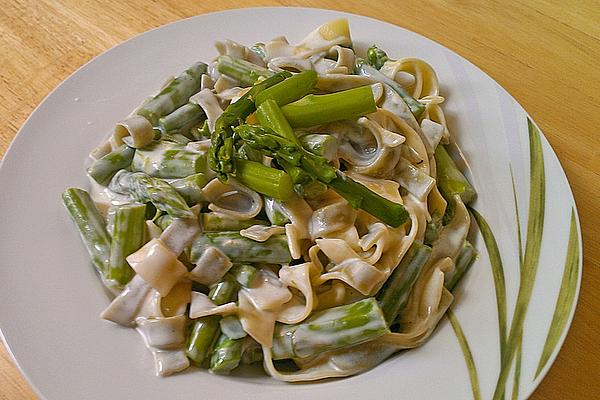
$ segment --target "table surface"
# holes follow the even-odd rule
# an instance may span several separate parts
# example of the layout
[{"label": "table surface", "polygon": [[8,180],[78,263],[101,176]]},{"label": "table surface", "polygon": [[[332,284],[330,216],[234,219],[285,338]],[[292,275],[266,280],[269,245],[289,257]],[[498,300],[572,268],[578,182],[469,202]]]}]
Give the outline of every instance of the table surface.
[{"label": "table surface", "polygon": [[[361,14],[393,23],[437,41],[477,65],[511,93],[538,123],[557,154],[571,184],[579,212],[583,235],[584,261],[582,287],[576,314],[568,337],[553,366],[531,399],[585,399],[600,398],[600,346],[596,343],[600,333],[600,227],[597,218],[600,208],[600,73],[596,63],[600,58],[600,2],[580,0],[562,2],[538,0],[520,1],[405,1],[390,9],[386,1],[374,0],[266,1],[244,0],[243,6],[301,6],[327,8]],[[0,115],[5,115],[0,130],[0,158],[4,154],[19,128],[35,107],[57,85],[83,64],[104,51],[137,34],[182,18],[242,6],[241,1],[156,0],[152,1],[88,0],[0,0]],[[38,399],[13,363],[5,349],[0,343],[0,399]]]}]

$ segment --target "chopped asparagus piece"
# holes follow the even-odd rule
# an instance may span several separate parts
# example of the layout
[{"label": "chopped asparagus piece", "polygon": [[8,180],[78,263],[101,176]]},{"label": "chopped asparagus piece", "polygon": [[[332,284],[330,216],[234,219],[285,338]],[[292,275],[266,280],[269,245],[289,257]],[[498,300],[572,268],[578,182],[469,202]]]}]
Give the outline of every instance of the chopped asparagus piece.
[{"label": "chopped asparagus piece", "polygon": [[277,324],[275,330],[272,351],[274,359],[303,358],[314,356],[325,352],[366,342],[374,339],[389,332],[384,316],[375,298],[368,298],[351,304],[335,307],[316,313],[300,324],[291,325]]},{"label": "chopped asparagus piece", "polygon": [[423,268],[429,259],[432,251],[430,247],[415,242],[411,246],[391,275],[384,284],[376,296],[378,300],[386,320],[390,325],[394,321],[401,310],[405,307],[413,287],[417,279]]},{"label": "chopped asparagus piece", "polygon": [[126,205],[115,206],[112,227],[110,253],[110,261],[107,273],[107,278],[117,281],[122,285],[127,284],[131,279],[135,273],[126,260],[126,257],[138,250],[144,243],[146,204],[128,204]]},{"label": "chopped asparagus piece", "polygon": [[114,177],[109,184],[109,188],[116,193],[132,196],[136,201],[143,202],[151,202],[157,209],[165,212],[175,218],[196,218],[188,206],[183,198],[167,183],[161,179],[152,177],[140,172],[132,173],[121,169]]},{"label": "chopped asparagus piece", "polygon": [[172,112],[179,107],[187,103],[190,97],[200,90],[200,82],[202,74],[206,73],[207,69],[207,65],[201,62],[197,62],[174,79],[155,96],[138,109],[137,114],[146,118],[155,126],[160,118]]},{"label": "chopped asparagus piece", "polygon": [[242,236],[237,232],[205,232],[194,239],[191,248],[191,261],[195,263],[207,247],[213,246],[222,251],[234,263],[265,263],[282,264],[291,262],[291,257],[288,246],[286,235],[274,235],[264,242],[257,242]]},{"label": "chopped asparagus piece", "polygon": [[108,272],[110,263],[110,244],[111,240],[106,230],[106,222],[96,207],[88,193],[84,190],[77,188],[68,188],[62,195],[63,203],[79,232],[81,238],[90,256],[92,264],[102,277],[105,284],[110,283],[106,276]]},{"label": "chopped asparagus piece", "polygon": [[88,170],[88,174],[97,182],[102,185],[107,185],[118,170],[129,167],[134,157],[135,149],[132,148],[124,144],[115,150],[107,154],[101,158],[93,162]]},{"label": "chopped asparagus piece", "polygon": [[438,145],[435,151],[435,157],[437,169],[437,184],[443,196],[448,202],[452,202],[455,195],[459,195],[464,204],[468,204],[475,200],[476,193],[473,187],[458,168],[453,160],[448,153],[443,145]]}]

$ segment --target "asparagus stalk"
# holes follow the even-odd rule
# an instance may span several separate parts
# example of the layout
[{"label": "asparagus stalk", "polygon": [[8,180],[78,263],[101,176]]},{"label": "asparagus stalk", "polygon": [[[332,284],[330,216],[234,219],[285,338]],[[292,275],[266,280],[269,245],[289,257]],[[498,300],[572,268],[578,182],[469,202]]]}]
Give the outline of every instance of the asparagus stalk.
[{"label": "asparagus stalk", "polygon": [[291,126],[295,128],[306,127],[347,119],[353,119],[376,111],[376,107],[373,96],[372,90],[370,86],[364,86],[339,92],[322,95],[307,95],[301,99],[280,108]]},{"label": "asparagus stalk", "polygon": [[221,334],[213,350],[210,365],[210,372],[218,374],[228,374],[239,365],[242,355],[243,345],[244,339],[230,339],[226,334]]},{"label": "asparagus stalk", "polygon": [[107,185],[116,172],[121,169],[127,168],[132,162],[136,150],[124,144],[118,148],[99,159],[94,161],[88,169],[88,174],[97,182],[102,185]]},{"label": "asparagus stalk", "polygon": [[215,247],[222,251],[234,263],[262,263],[283,264],[291,262],[291,257],[288,246],[286,235],[274,235],[264,242],[257,242],[242,236],[237,232],[206,232],[195,237],[192,244],[190,258],[193,263],[197,262],[204,251],[209,247]]},{"label": "asparagus stalk", "polygon": [[188,206],[193,206],[205,200],[203,195],[202,188],[208,183],[209,179],[206,174],[198,173],[182,178],[168,181],[169,185],[174,188],[177,193],[185,200]]},{"label": "asparagus stalk", "polygon": [[111,240],[106,230],[106,224],[104,219],[97,209],[91,198],[87,192],[78,188],[68,188],[62,195],[63,203],[79,232],[81,238],[90,256],[92,264],[98,272],[103,278],[105,285],[108,281],[106,275],[108,271],[110,262],[110,244]]},{"label": "asparagus stalk", "polygon": [[207,65],[201,62],[197,62],[173,80],[155,96],[138,109],[137,114],[146,118],[155,126],[160,118],[172,112],[179,107],[187,103],[190,97],[200,90],[200,83],[202,74],[205,74],[207,70]]},{"label": "asparagus stalk", "polygon": [[256,83],[259,78],[267,78],[275,75],[272,71],[242,59],[235,58],[228,55],[223,55],[217,58],[217,70],[221,73],[239,82],[245,86],[251,86]]},{"label": "asparagus stalk", "polygon": [[295,134],[292,128],[275,100],[267,99],[260,104],[257,108],[256,115],[261,126],[270,129],[277,134],[298,145],[300,144],[298,137]]},{"label": "asparagus stalk", "polygon": [[229,272],[241,286],[248,288],[251,286],[257,273],[257,269],[251,265],[247,264],[242,264],[240,265],[235,265],[231,268]]},{"label": "asparagus stalk", "polygon": [[430,247],[414,242],[399,264],[378,292],[376,297],[378,301],[386,320],[390,326],[401,310],[405,307],[413,287],[421,271],[429,259],[432,251]]},{"label": "asparagus stalk", "polygon": [[318,75],[314,70],[308,70],[297,74],[265,90],[257,95],[255,102],[257,106],[270,99],[276,102],[278,106],[282,106],[300,99],[306,95],[311,93],[316,84]]},{"label": "asparagus stalk", "polygon": [[367,63],[379,71],[385,62],[389,60],[389,59],[385,51],[379,49],[376,45],[372,45],[372,46],[368,48],[367,55]]},{"label": "asparagus stalk", "polygon": [[303,358],[314,356],[324,352],[355,345],[369,341],[389,332],[384,316],[375,298],[368,298],[351,304],[335,307],[316,313],[300,324],[291,325],[277,324],[275,328],[272,351],[274,359]]},{"label": "asparagus stalk", "polygon": [[167,183],[163,180],[158,178],[154,178],[140,172],[133,173],[123,170],[121,170],[114,176],[109,185],[110,189],[115,192],[133,197],[135,200],[143,203],[150,202],[159,210],[165,212],[175,218],[193,218],[195,217],[183,198]]},{"label": "asparagus stalk", "polygon": [[[195,319],[192,323],[185,350],[186,354],[193,364],[201,367],[207,361],[216,339],[219,337],[220,330],[219,321],[221,317],[216,315]],[[223,280],[216,284],[210,291],[208,296],[215,304],[220,305],[224,304],[234,299],[238,289],[237,283],[227,274]]]},{"label": "asparagus stalk", "polygon": [[265,211],[269,220],[272,225],[283,226],[288,223],[291,222],[288,216],[284,213],[282,204],[277,200],[270,198],[265,198]]},{"label": "asparagus stalk", "polygon": [[400,226],[408,220],[409,215],[404,206],[386,199],[348,177],[340,171],[329,165],[326,159],[306,151],[288,139],[273,134],[261,127],[248,125],[241,125],[235,128],[235,132],[250,146],[263,151],[266,155],[276,158],[279,164],[289,164],[299,167],[308,174],[329,186],[348,201],[355,208],[359,208],[364,210],[388,224],[394,227]]},{"label": "asparagus stalk", "polygon": [[215,213],[205,213],[201,214],[203,230],[206,232],[237,231],[239,231],[254,225],[268,225],[266,221],[256,219],[242,220],[236,218],[228,217],[227,215]]},{"label": "asparagus stalk", "polygon": [[194,174],[207,172],[206,153],[195,149],[185,145],[164,141],[157,141],[150,145],[136,151],[132,163],[132,170],[138,172],[143,172],[153,177],[166,178],[183,178]]},{"label": "asparagus stalk", "polygon": [[163,231],[173,222],[174,218],[167,214],[162,214],[154,219],[154,223]]},{"label": "asparagus stalk", "polygon": [[468,204],[475,200],[476,196],[475,190],[456,165],[454,161],[450,156],[443,145],[438,145],[435,151],[435,158],[437,169],[437,184],[442,194],[447,201],[452,202],[455,195],[459,195],[464,204]]},{"label": "asparagus stalk", "polygon": [[357,58],[355,66],[355,72],[359,75],[370,77],[390,87],[397,92],[407,105],[414,116],[417,118],[422,114],[425,109],[425,106],[417,100],[410,96],[404,88],[399,84],[368,64],[364,59]]},{"label": "asparagus stalk", "polygon": [[126,260],[125,258],[140,248],[144,243],[146,204],[129,204],[115,207],[112,227],[110,253],[110,260],[106,278],[114,280],[123,285],[129,282],[135,273]]},{"label": "asparagus stalk", "polygon": [[191,139],[190,130],[194,127],[199,125],[207,118],[202,108],[198,105],[194,103],[187,103],[165,116],[158,120],[158,126],[162,134],[167,136],[177,134],[181,134]]},{"label": "asparagus stalk", "polygon": [[333,135],[325,134],[308,134],[302,136],[299,138],[303,148],[308,151],[314,154],[322,157],[331,162],[337,157],[338,145],[337,139]]},{"label": "asparagus stalk", "polygon": [[288,200],[294,196],[292,181],[290,175],[283,171],[266,166],[258,162],[240,159],[237,159],[235,177],[243,184],[249,188],[261,194],[283,200]]},{"label": "asparagus stalk", "polygon": [[287,72],[282,72],[274,75],[255,85],[237,101],[226,108],[221,116],[217,119],[214,130],[211,134],[211,148],[209,154],[209,165],[218,175],[219,179],[226,180],[228,174],[235,173],[234,156],[234,140],[232,127],[237,126],[256,110],[254,99],[260,92],[288,78],[291,74]]},{"label": "asparagus stalk", "polygon": [[446,288],[450,291],[454,290],[456,286],[461,280],[478,256],[478,252],[470,242],[466,241],[465,242],[458,256],[455,261],[455,270],[453,275],[449,278],[445,284]]}]

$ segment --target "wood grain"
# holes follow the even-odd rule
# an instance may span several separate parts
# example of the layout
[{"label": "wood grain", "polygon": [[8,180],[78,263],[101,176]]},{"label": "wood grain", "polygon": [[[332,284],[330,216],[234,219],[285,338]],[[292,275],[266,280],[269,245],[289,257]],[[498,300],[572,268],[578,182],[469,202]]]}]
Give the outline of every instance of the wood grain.
[{"label": "wood grain", "polygon": [[[267,1],[245,0],[244,7],[274,5],[320,7],[362,14],[396,24],[435,40],[466,58],[481,68],[511,93],[535,119],[558,155],[571,184],[578,207],[583,234],[584,258],[583,280],[579,303],[571,330],[554,366],[531,398],[536,400],[557,399],[591,399],[600,397],[600,347],[597,342],[600,332],[600,228],[598,221],[600,206],[600,75],[597,65],[600,55],[600,2],[583,0],[560,2],[539,0],[519,1],[434,1],[426,0],[397,2],[390,10],[390,2],[377,0]],[[192,0],[121,1],[117,0],[0,0],[0,114],[4,119],[0,129],[0,157],[4,153],[25,119],[52,89],[80,66],[105,50],[139,33],[185,17],[243,6],[239,1],[204,2]],[[0,399],[20,400],[37,398],[0,345]]]}]

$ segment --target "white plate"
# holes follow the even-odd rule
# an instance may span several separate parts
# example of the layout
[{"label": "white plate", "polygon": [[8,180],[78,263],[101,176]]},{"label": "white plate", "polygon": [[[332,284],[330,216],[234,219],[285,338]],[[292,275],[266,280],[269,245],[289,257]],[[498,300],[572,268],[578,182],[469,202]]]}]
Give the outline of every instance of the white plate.
[{"label": "white plate", "polygon": [[[454,312],[465,338],[455,333],[459,325],[444,320],[425,346],[397,355],[369,372],[352,378],[302,385],[281,384],[267,377],[232,378],[195,371],[164,379],[154,378],[151,357],[137,334],[97,318],[108,300],[88,261],[88,257],[60,202],[60,193],[69,186],[87,187],[82,165],[87,154],[109,132],[116,121],[126,116],[144,97],[157,89],[169,75],[176,74],[197,60],[209,60],[214,56],[213,41],[228,38],[250,45],[285,33],[293,43],[322,22],[342,16],[349,18],[353,38],[359,50],[375,42],[394,57],[409,56],[425,59],[439,75],[450,125],[470,161],[479,197],[475,207],[487,220],[495,236],[504,265],[509,326],[512,318],[519,286],[518,242],[511,169],[512,165],[523,244],[529,265],[539,265],[524,323],[520,372],[519,398],[526,398],[541,381],[564,340],[575,306],[581,275],[581,246],[579,227],[571,191],[557,158],[542,135],[540,152],[545,166],[545,212],[539,261],[535,263],[535,234],[528,232],[529,195],[536,193],[540,180],[530,180],[530,149],[526,112],[500,86],[472,64],[436,43],[398,27],[360,16],[316,9],[266,8],[237,10],[198,16],[153,30],[117,46],[84,66],[49,95],[25,123],[3,160],[0,176],[0,322],[3,336],[22,371],[42,398],[50,400],[87,399],[235,398],[286,399],[363,399],[394,396],[410,399],[465,399],[474,396],[469,371],[476,371],[481,398],[491,398],[500,372],[499,328],[493,274],[483,240],[476,241],[481,255],[460,287]],[[468,345],[476,370],[467,368],[464,346]],[[506,395],[512,392],[513,372],[508,375]],[[556,328],[546,341],[553,316]],[[545,345],[547,354],[536,374]],[[571,263],[565,263],[569,242]]]}]

